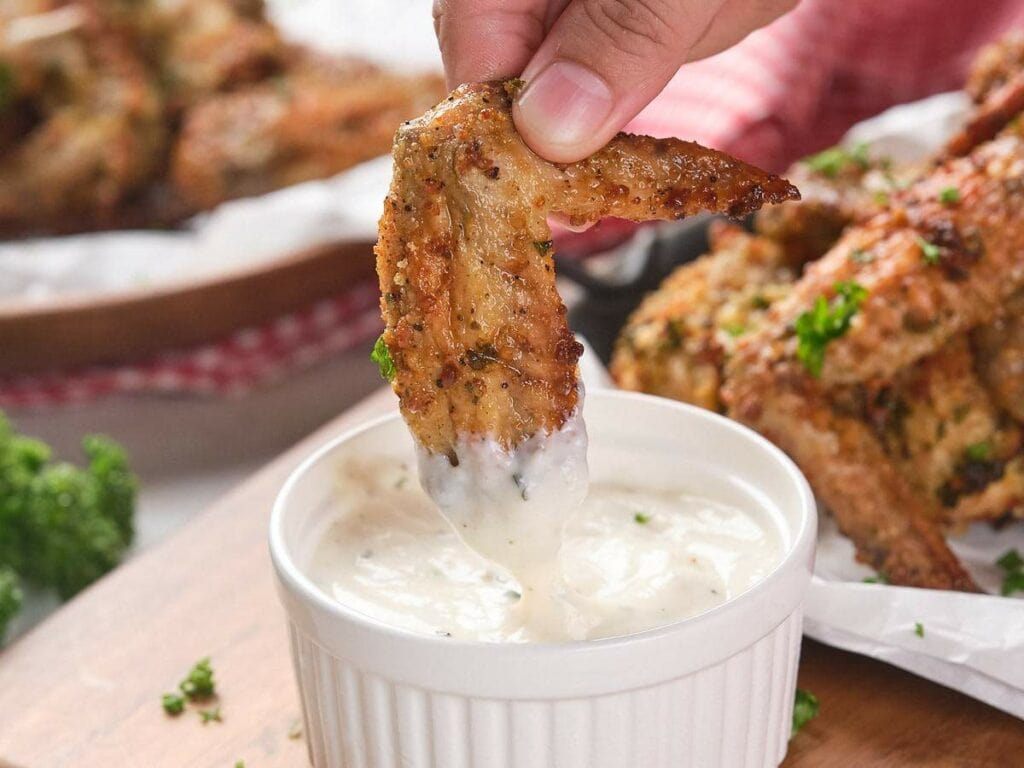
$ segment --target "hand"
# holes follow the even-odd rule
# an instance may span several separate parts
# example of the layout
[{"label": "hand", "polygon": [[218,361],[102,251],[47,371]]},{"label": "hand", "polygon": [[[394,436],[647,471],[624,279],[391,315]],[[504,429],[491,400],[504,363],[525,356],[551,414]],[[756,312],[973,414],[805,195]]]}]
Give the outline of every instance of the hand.
[{"label": "hand", "polygon": [[450,87],[464,83],[520,76],[526,83],[512,112],[518,131],[533,150],[549,160],[568,163],[589,155],[601,147],[660,92],[682,64],[720,52],[794,7],[798,0],[434,0],[434,20]]}]

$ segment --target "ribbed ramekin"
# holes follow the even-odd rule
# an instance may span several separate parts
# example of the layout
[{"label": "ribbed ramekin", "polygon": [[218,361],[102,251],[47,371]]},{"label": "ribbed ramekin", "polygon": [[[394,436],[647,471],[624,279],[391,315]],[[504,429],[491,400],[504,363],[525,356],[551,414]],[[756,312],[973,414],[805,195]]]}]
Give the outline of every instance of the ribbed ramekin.
[{"label": "ribbed ramekin", "polygon": [[626,637],[559,644],[480,643],[415,634],[383,624],[337,603],[318,589],[302,571],[331,513],[338,465],[348,457],[378,454],[412,457],[411,439],[397,414],[379,419],[326,445],[295,471],[280,493],[271,516],[270,548],[289,625],[293,661],[302,699],[310,758],[316,768],[657,768],[777,765],[786,754],[801,636],[802,603],[812,569],[816,516],[812,494],[802,475],[787,457],[760,436],[718,415],[659,398],[601,390],[588,395],[586,410],[592,479],[643,483],[756,503],[772,515],[779,527],[785,557],[765,579],[725,604],[691,619]]}]

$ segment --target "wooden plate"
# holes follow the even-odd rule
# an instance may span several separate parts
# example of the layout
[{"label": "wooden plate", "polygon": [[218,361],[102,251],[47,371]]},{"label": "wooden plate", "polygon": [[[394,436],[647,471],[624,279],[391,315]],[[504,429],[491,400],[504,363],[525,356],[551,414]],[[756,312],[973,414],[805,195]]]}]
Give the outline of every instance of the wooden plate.
[{"label": "wooden plate", "polygon": [[0,374],[28,373],[137,360],[164,350],[186,347],[219,339],[242,327],[259,324],[287,312],[340,293],[352,284],[373,274],[372,242],[346,242],[318,246],[250,267],[188,281],[117,293],[102,298],[63,296],[48,302],[18,301],[0,303]]}]

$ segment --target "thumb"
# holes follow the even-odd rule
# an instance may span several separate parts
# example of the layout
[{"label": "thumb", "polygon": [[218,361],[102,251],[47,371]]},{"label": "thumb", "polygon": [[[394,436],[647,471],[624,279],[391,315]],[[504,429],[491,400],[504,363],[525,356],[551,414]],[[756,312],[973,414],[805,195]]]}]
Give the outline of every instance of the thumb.
[{"label": "thumb", "polygon": [[539,155],[557,162],[572,162],[595,152],[662,90],[710,26],[724,0],[638,0],[630,3],[619,0],[571,0],[523,72],[526,85],[514,107],[514,118],[520,134]]}]

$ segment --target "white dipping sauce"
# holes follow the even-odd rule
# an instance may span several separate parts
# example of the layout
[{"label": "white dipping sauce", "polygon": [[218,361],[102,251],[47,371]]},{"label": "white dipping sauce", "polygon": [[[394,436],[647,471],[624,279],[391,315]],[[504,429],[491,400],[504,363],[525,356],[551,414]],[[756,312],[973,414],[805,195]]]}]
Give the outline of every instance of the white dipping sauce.
[{"label": "white dipping sauce", "polygon": [[[683,492],[654,491],[608,484],[592,484],[580,507],[553,507],[532,503],[528,484],[525,504],[519,487],[508,479],[516,492],[473,514],[469,505],[455,505],[462,517],[445,518],[417,482],[415,470],[397,459],[380,457],[342,466],[335,502],[337,514],[320,538],[307,571],[323,590],[347,606],[383,622],[417,632],[486,641],[563,641],[624,635],[660,626],[704,612],[746,590],[772,570],[781,558],[780,536],[767,510],[745,509]],[[559,493],[555,480],[547,490],[535,485],[539,502]],[[507,505],[518,501],[520,515]],[[470,549],[455,530],[478,550]],[[546,466],[565,466],[548,460]]]}]

